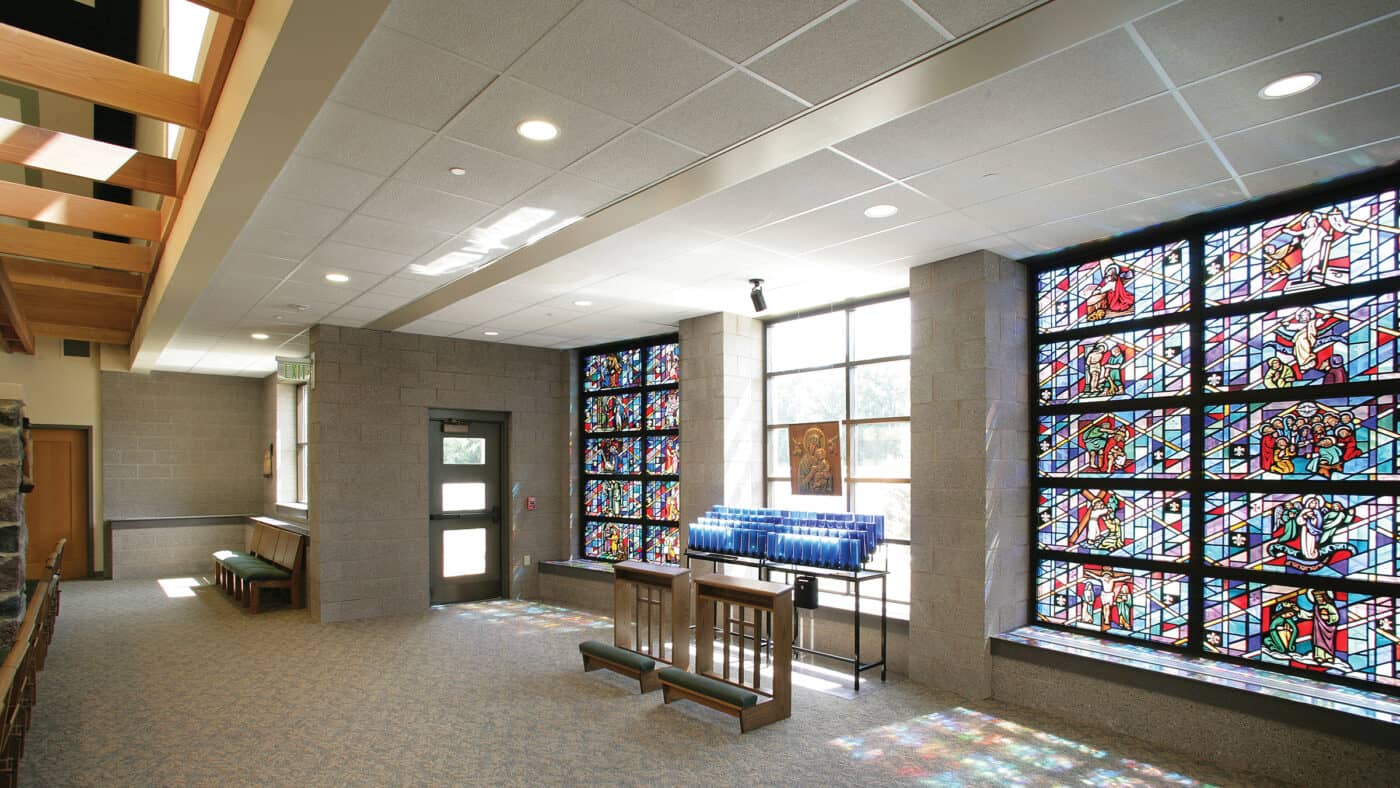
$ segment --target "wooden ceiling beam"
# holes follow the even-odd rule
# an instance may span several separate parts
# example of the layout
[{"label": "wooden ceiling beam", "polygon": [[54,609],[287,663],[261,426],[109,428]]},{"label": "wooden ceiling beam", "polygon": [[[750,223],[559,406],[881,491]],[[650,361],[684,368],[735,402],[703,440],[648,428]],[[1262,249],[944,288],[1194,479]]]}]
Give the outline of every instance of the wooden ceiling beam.
[{"label": "wooden ceiling beam", "polygon": [[[16,338],[17,343],[24,353],[31,355],[35,353],[34,344],[34,337],[31,327],[26,319],[25,314],[21,309],[15,288],[2,268],[0,268],[0,304],[6,314],[6,320]],[[5,346],[6,352],[11,352],[10,344],[6,341]]]},{"label": "wooden ceiling beam", "polygon": [[118,186],[170,196],[176,196],[176,165],[174,160],[142,153],[132,149],[75,135],[38,128],[0,117],[0,162],[14,164],[81,177]]},{"label": "wooden ceiling beam", "polygon": [[253,0],[189,0],[194,3],[226,17],[241,21],[247,19],[253,4]]},{"label": "wooden ceiling beam", "polygon": [[52,288],[78,292],[117,296],[138,300],[144,295],[143,278],[127,272],[77,267],[63,264],[6,258],[0,261],[0,265],[14,285]]},{"label": "wooden ceiling beam", "polygon": [[116,296],[76,292],[51,288],[16,285],[14,289],[20,301],[24,304],[26,316],[34,323],[55,323],[96,328],[105,328],[129,330],[134,326],[138,313],[136,302],[128,298]]},{"label": "wooden ceiling beam", "polygon": [[197,84],[152,69],[55,40],[9,25],[0,24],[0,79],[19,83],[71,96],[109,107],[191,128],[200,128],[199,88]]},{"label": "wooden ceiling beam", "polygon": [[95,239],[64,233],[0,224],[0,254],[19,257],[85,265],[113,270],[149,273],[152,266],[151,247]]},{"label": "wooden ceiling beam", "polygon": [[119,345],[129,345],[132,337],[132,331],[119,329],[99,328],[58,323],[34,322],[31,327],[36,335],[47,336]]},{"label": "wooden ceiling beam", "polygon": [[161,230],[159,213],[153,210],[0,180],[0,215],[126,237],[147,240],[159,240]]}]

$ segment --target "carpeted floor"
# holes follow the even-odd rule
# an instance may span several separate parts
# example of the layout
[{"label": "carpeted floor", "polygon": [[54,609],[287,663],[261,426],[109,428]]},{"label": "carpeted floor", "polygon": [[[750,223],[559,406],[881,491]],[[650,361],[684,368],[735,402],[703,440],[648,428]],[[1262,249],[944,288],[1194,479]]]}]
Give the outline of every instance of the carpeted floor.
[{"label": "carpeted floor", "polygon": [[685,702],[663,707],[659,694],[637,695],[634,682],[604,672],[582,673],[576,645],[581,639],[609,639],[610,622],[591,614],[518,601],[438,608],[419,615],[331,625],[316,625],[305,611],[275,610],[251,617],[213,588],[167,581],[65,582],[57,633],[39,684],[39,701],[21,768],[25,785],[598,785],[855,785],[902,782],[942,785],[1146,785],[1243,784],[1238,776],[1169,756],[1138,742],[1095,734],[996,703],[969,704],[896,680],[853,698],[838,690],[823,693],[819,676],[799,679],[792,718],[741,737],[734,719]]}]

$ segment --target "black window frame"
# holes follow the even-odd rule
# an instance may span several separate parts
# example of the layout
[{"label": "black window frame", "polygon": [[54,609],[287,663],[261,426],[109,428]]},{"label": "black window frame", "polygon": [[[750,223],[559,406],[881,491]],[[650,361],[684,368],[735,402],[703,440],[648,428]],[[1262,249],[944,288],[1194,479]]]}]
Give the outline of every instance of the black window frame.
[{"label": "black window frame", "polygon": [[[1211,319],[1400,291],[1400,275],[1363,283],[1311,289],[1275,297],[1211,306],[1205,304],[1204,241],[1209,233],[1400,188],[1400,164],[1211,211],[1131,233],[1023,260],[1027,280],[1027,370],[1029,493],[1029,556],[1027,608],[1028,624],[1358,688],[1400,697],[1400,686],[1207,651],[1204,642],[1204,582],[1210,578],[1389,597],[1400,601],[1400,584],[1206,565],[1204,494],[1208,492],[1311,493],[1400,496],[1400,483],[1386,481],[1207,480],[1204,476],[1203,410],[1211,405],[1400,394],[1400,380],[1207,393],[1205,389],[1204,324]],[[1187,645],[1177,646],[1105,632],[1095,632],[1038,619],[1038,566],[1043,559],[1186,575],[1190,591]],[[1191,473],[1186,479],[1086,477],[1043,477],[1039,474],[1037,427],[1042,416],[1185,407],[1190,411]],[[1189,243],[1191,268],[1190,307],[1180,312],[1044,333],[1039,332],[1037,277],[1043,271],[1089,262],[1185,240]],[[1042,488],[1167,490],[1188,492],[1191,500],[1189,527],[1190,558],[1182,563],[1042,548],[1039,543],[1039,496]],[[1190,394],[1046,405],[1040,402],[1038,351],[1041,345],[1185,323],[1191,343]]]},{"label": "black window frame", "polygon": [[[680,474],[649,474],[646,468],[646,446],[648,437],[680,436],[680,429],[649,429],[646,423],[645,410],[648,393],[680,389],[679,372],[675,383],[648,385],[646,371],[649,349],[659,345],[676,344],[681,353],[679,333],[672,333],[597,345],[578,349],[577,363],[578,380],[576,389],[578,450],[577,465],[579,482],[578,495],[579,524],[577,545],[578,555],[586,559],[615,563],[625,559],[610,559],[587,555],[587,523],[592,519],[642,525],[641,560],[646,560],[646,547],[654,530],[671,529],[676,533],[678,549],[678,564],[684,552],[684,544],[680,543],[681,520],[663,521],[646,517],[649,502],[648,481],[680,481]],[[613,480],[640,481],[642,485],[642,518],[633,518],[589,515],[587,511],[586,485],[589,480]],[[590,432],[586,431],[587,397],[640,393],[642,413],[641,430],[616,432]],[[638,348],[641,353],[642,372],[638,386],[590,391],[586,390],[586,364],[588,356],[623,351]],[[588,472],[586,461],[586,440],[596,437],[614,437],[639,438],[641,443],[641,471],[637,474],[597,474]]]}]

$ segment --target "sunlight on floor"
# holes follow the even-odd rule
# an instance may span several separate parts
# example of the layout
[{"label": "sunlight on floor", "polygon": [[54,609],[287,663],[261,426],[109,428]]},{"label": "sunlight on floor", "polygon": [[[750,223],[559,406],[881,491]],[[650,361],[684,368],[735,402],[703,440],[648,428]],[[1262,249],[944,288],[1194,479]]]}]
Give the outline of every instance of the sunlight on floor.
[{"label": "sunlight on floor", "polygon": [[491,600],[482,602],[442,605],[433,609],[440,611],[453,611],[460,617],[508,627],[515,632],[523,634],[541,631],[570,632],[612,628],[611,618],[562,607],[538,603],[515,600]]},{"label": "sunlight on floor", "polygon": [[157,581],[168,598],[195,597],[194,588],[204,584],[202,580],[190,577],[182,578],[164,578]]},{"label": "sunlight on floor", "polygon": [[878,778],[943,786],[960,786],[989,783],[1020,786],[1073,784],[1119,788],[1165,785],[1198,786],[1203,784],[1184,775],[1164,771],[1147,763],[1116,757],[1109,752],[980,712],[960,707],[831,741],[829,745],[847,752],[853,761],[866,763],[882,772]]}]

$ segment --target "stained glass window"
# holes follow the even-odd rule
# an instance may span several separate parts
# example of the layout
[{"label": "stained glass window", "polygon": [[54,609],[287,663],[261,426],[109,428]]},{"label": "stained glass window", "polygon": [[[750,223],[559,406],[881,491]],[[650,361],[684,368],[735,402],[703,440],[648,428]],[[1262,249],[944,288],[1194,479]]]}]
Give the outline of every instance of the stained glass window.
[{"label": "stained glass window", "polygon": [[1190,417],[1186,408],[1161,411],[1127,411],[1049,416],[1042,417],[1038,425],[1039,471],[1042,475],[1058,477],[1181,478],[1190,473],[1189,435]]},{"label": "stained glass window", "polygon": [[1205,497],[1205,561],[1216,566],[1310,576],[1393,583],[1400,582],[1400,553],[1395,545],[1400,533],[1396,497],[1315,493],[1208,492]]},{"label": "stained glass window", "polygon": [[1185,492],[1123,489],[1080,489],[1042,488],[1038,500],[1038,544],[1042,549],[1179,562],[1189,559],[1190,498]]},{"label": "stained glass window", "polygon": [[1400,320],[1397,316],[1396,292],[1208,320],[1205,324],[1205,371],[1207,391],[1226,391],[1287,388],[1314,385],[1335,385],[1400,377]]},{"label": "stained glass window", "polygon": [[1373,398],[1330,398],[1311,400],[1211,405],[1204,408],[1203,456],[1205,477],[1219,479],[1350,480],[1397,480],[1395,404],[1392,395]]},{"label": "stained glass window", "polygon": [[1179,312],[1188,308],[1190,300],[1190,245],[1181,241],[1167,245],[1043,272],[1038,277],[1038,316],[1040,332],[1047,333]]},{"label": "stained glass window", "polygon": [[679,382],[679,343],[667,343],[653,346],[648,350],[647,365],[647,385],[660,385]]},{"label": "stained glass window", "polygon": [[1400,664],[1396,661],[1400,635],[1396,597],[1222,579],[1205,580],[1204,638],[1205,650],[1274,665],[1400,686]]},{"label": "stained glass window", "polygon": [[638,347],[623,350],[589,355],[584,359],[584,386],[587,391],[630,388],[640,385],[642,366],[642,351]]},{"label": "stained glass window", "polygon": [[1296,210],[1233,208],[1231,221],[1191,220],[1196,229],[1181,242],[1118,253],[1128,242],[1116,240],[1103,252],[1032,263],[1032,349],[1037,368],[1030,420],[1033,432],[1035,621],[1353,684],[1400,686],[1400,620],[1400,428],[1396,416],[1400,369],[1400,211],[1396,190],[1371,190],[1353,198],[1300,201]]},{"label": "stained glass window", "polygon": [[1397,219],[1397,192],[1387,192],[1329,204],[1207,234],[1204,240],[1205,290],[1207,305],[1226,304],[1328,287],[1366,282],[1397,275],[1397,236],[1400,232],[1400,223]]},{"label": "stained glass window", "polygon": [[1042,619],[1065,626],[1147,640],[1169,645],[1185,645],[1188,637],[1188,583],[1185,575],[1058,561],[1041,561],[1038,569],[1036,611]]},{"label": "stained glass window", "polygon": [[1186,325],[1173,325],[1152,329],[1041,345],[1038,355],[1040,403],[1059,404],[1089,401],[1130,399],[1154,396],[1175,396],[1190,393],[1190,361],[1189,334]]},{"label": "stained glass window", "polygon": [[579,537],[582,556],[610,561],[633,560],[678,562],[680,508],[679,347],[675,337],[663,337],[582,350],[580,356],[581,494],[581,513],[585,524]]}]

